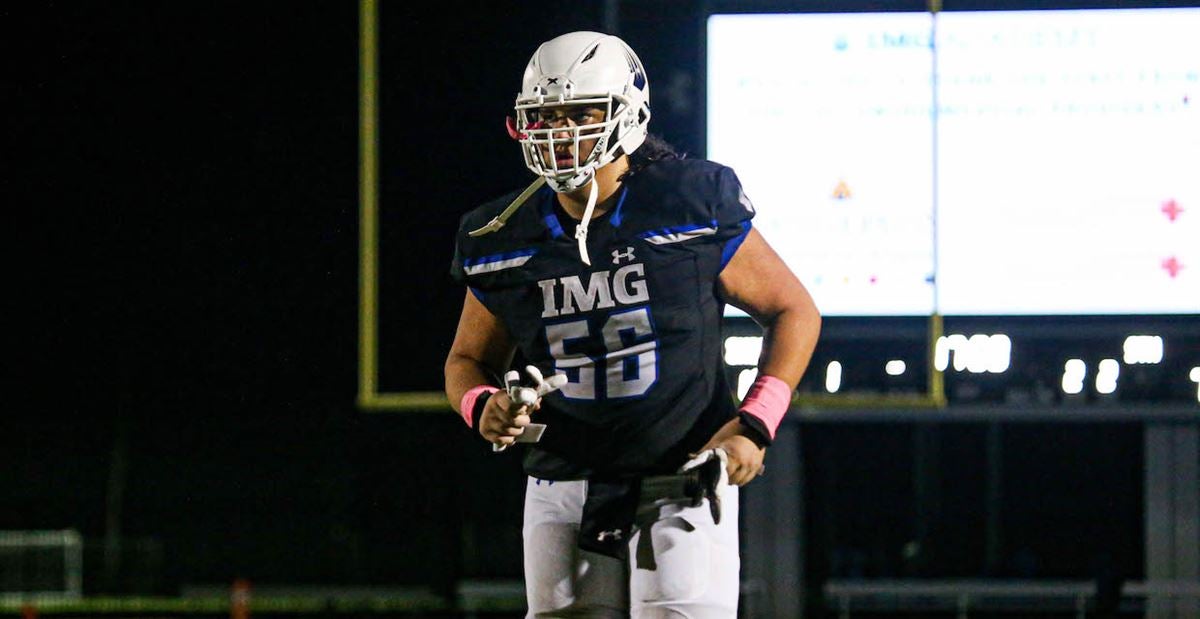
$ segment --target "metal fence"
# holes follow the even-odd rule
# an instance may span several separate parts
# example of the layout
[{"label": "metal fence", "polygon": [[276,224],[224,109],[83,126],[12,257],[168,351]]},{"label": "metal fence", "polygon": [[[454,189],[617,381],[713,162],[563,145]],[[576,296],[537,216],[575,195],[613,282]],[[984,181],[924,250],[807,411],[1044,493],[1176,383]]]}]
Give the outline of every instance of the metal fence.
[{"label": "metal fence", "polygon": [[83,542],[79,533],[74,530],[51,531],[0,531],[0,601],[69,600],[79,599],[82,594],[82,562]]}]

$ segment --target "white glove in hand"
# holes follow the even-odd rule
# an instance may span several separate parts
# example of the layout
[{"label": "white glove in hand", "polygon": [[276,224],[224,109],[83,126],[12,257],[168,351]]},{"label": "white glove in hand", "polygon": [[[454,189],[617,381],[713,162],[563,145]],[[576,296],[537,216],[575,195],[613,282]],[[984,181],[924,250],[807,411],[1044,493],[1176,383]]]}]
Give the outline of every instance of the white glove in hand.
[{"label": "white glove in hand", "polygon": [[720,470],[720,479],[718,483],[718,489],[723,488],[728,485],[728,456],[724,449],[719,447],[706,450],[701,452],[688,461],[679,469],[679,473],[683,473],[707,462],[714,458],[719,459],[721,463]]},{"label": "white glove in hand", "polygon": [[[561,373],[551,376],[547,380],[535,366],[530,365],[524,368],[535,384],[535,388],[521,386],[519,373],[515,370],[507,372],[504,378],[506,391],[513,402],[527,407],[531,410],[540,402],[540,398],[558,389],[567,382],[567,376]],[[533,443],[538,441],[545,429],[545,424],[532,423],[525,427],[525,431],[516,438],[516,442],[525,443]],[[493,444],[493,452],[499,452],[505,450],[507,445]]]}]

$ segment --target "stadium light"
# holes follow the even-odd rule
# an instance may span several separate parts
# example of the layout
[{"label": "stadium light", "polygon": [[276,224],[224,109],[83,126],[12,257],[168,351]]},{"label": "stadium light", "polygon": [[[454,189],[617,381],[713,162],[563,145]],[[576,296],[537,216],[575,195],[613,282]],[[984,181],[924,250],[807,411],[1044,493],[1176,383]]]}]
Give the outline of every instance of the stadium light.
[{"label": "stadium light", "polygon": [[954,366],[956,371],[961,371],[966,368],[965,358],[962,353],[966,348],[968,340],[963,334],[951,334],[946,336],[939,337],[935,345],[935,366],[938,371],[946,371],[949,366],[952,351],[954,354]]},{"label": "stadium light", "polygon": [[744,399],[749,390],[757,378],[758,368],[750,368],[741,371],[738,376],[737,385],[737,396],[739,400]]},{"label": "stadium light", "polygon": [[732,366],[757,366],[762,348],[762,336],[732,336],[726,338],[724,342],[724,359],[726,364]]},{"label": "stadium light", "polygon": [[889,360],[885,366],[886,373],[891,376],[901,376],[906,370],[906,363],[902,360]]},{"label": "stadium light", "polygon": [[827,367],[825,385],[826,391],[830,393],[835,393],[840,389],[842,376],[842,365],[837,361],[831,361]]},{"label": "stadium light", "polygon": [[1123,345],[1124,363],[1128,365],[1137,364],[1156,364],[1161,363],[1163,356],[1163,340],[1160,336],[1140,335],[1131,335],[1126,338]]},{"label": "stadium light", "polygon": [[1120,369],[1118,362],[1114,359],[1105,359],[1099,362],[1098,370],[1095,382],[1095,387],[1098,393],[1107,395],[1115,392]]},{"label": "stadium light", "polygon": [[1070,359],[1065,363],[1064,372],[1062,379],[1062,389],[1065,393],[1074,395],[1082,392],[1084,386],[1083,383],[1087,370],[1086,365],[1081,359]]},{"label": "stadium light", "polygon": [[962,334],[952,334],[939,338],[935,344],[934,359],[935,368],[939,371],[945,371],[949,367],[952,356],[954,370],[960,372],[965,370],[974,373],[1003,373],[1009,369],[1011,360],[1012,341],[1006,334],[975,334],[969,337]]}]

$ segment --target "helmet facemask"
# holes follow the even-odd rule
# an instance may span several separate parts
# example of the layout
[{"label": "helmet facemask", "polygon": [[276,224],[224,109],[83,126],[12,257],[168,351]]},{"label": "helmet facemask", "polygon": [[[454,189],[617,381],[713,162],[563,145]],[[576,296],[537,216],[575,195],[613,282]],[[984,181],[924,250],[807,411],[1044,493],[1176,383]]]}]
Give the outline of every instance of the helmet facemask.
[{"label": "helmet facemask", "polygon": [[[637,147],[630,144],[639,134],[634,128],[638,123],[638,111],[625,96],[614,94],[568,98],[561,96],[552,98],[541,96],[534,100],[520,100],[516,105],[518,137],[527,168],[544,177],[556,192],[570,192],[585,186],[593,179],[596,170],[614,160],[622,150],[628,152]],[[541,120],[541,113],[548,111],[577,109],[581,107],[593,107],[604,111],[603,121],[578,124],[573,120],[557,126],[549,126]],[[556,155],[564,149],[572,155],[569,165],[561,165]],[[586,147],[590,141],[592,148],[585,158],[580,159],[581,147]],[[645,138],[643,133],[637,144]]]}]

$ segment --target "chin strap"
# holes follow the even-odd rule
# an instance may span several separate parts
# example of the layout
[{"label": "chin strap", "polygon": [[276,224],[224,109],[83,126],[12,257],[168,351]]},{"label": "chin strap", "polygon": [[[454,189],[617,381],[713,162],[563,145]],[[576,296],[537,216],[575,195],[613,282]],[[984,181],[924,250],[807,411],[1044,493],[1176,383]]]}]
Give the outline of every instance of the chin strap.
[{"label": "chin strap", "polygon": [[586,245],[588,225],[591,218],[597,201],[598,191],[596,179],[593,177],[588,199],[582,219],[577,226],[575,234],[578,244],[579,251],[582,262],[590,266],[591,264]]},{"label": "chin strap", "polygon": [[498,215],[482,227],[467,233],[471,237],[476,237],[495,232],[504,226],[506,222],[518,208],[522,205],[539,189],[546,183],[545,177],[539,176],[507,207]]},{"label": "chin strap", "polygon": [[[485,225],[468,233],[469,237],[478,237],[495,232],[502,228],[510,217],[539,189],[546,183],[546,178],[539,176],[504,210]],[[578,225],[575,234],[581,259],[586,265],[591,265],[586,245],[588,226],[596,205],[598,196],[598,188],[594,176],[590,184],[589,196],[582,219]]]}]

